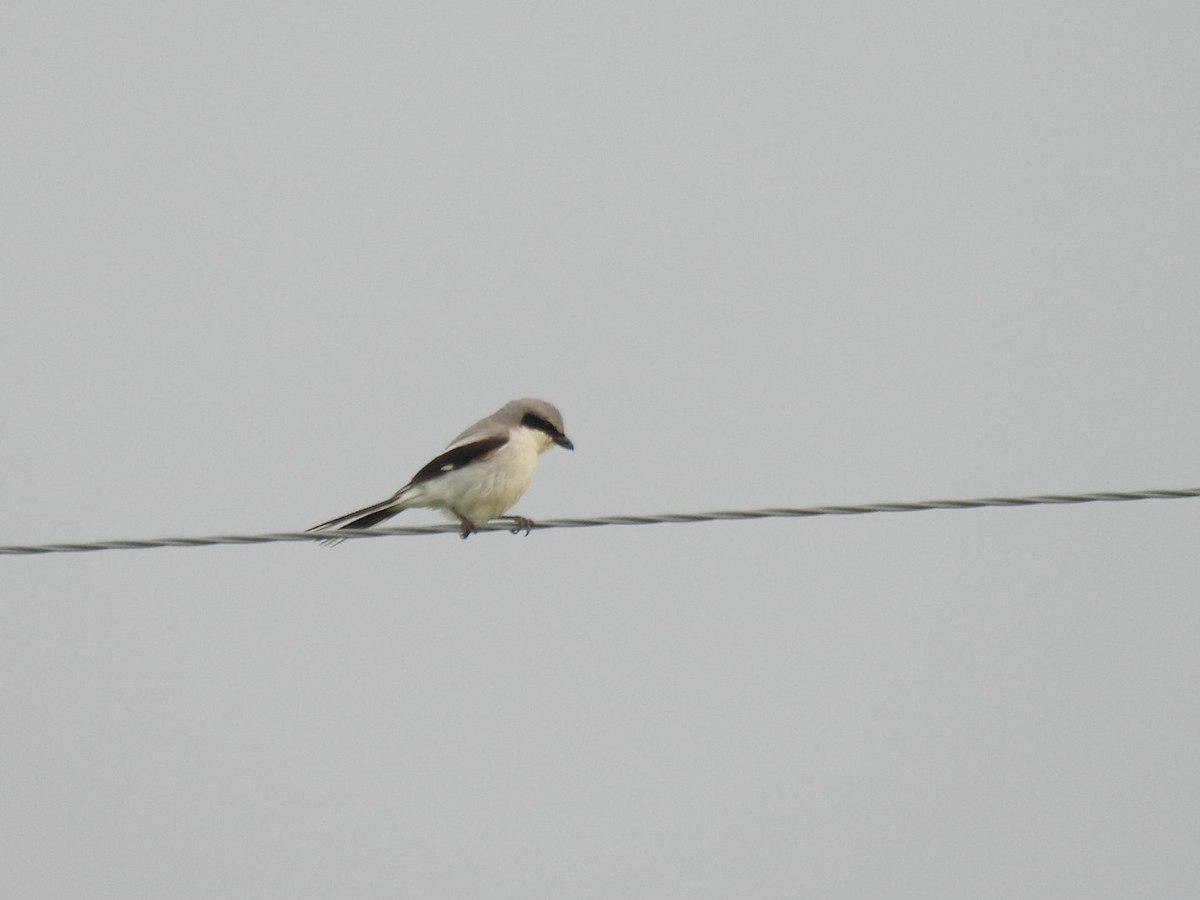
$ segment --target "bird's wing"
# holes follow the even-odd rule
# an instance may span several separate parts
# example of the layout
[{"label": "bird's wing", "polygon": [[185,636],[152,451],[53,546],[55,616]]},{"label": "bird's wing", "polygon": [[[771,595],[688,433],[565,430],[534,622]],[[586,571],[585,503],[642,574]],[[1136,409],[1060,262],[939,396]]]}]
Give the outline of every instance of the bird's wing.
[{"label": "bird's wing", "polygon": [[506,430],[504,433],[494,434],[472,441],[453,445],[428,463],[412,477],[408,485],[401,489],[401,494],[408,488],[448,473],[482,461],[491,457],[509,442],[509,436]]}]

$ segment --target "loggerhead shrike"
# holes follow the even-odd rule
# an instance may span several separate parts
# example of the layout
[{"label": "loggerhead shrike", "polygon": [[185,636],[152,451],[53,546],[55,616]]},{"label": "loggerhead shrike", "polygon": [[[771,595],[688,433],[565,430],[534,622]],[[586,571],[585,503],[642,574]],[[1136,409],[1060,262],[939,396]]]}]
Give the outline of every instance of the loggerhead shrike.
[{"label": "loggerhead shrike", "polygon": [[[528,398],[511,401],[455,438],[442,453],[421,468],[404,487],[386,500],[343,515],[306,530],[313,532],[335,529],[366,529],[412,507],[431,508],[446,512],[462,523],[461,537],[465,539],[480,525],[507,512],[522,496],[531,483],[539,455],[554,444],[573,451],[574,447],[563,431],[563,419],[557,408],[542,399]],[[533,522],[522,517],[509,517],[528,534]],[[332,545],[340,542],[335,538],[325,542]]]}]

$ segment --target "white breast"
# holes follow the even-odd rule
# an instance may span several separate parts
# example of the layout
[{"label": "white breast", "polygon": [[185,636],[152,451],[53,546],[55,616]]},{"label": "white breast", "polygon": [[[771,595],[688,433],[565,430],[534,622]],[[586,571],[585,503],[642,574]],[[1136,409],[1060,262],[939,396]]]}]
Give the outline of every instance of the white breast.
[{"label": "white breast", "polygon": [[507,444],[489,458],[423,484],[423,505],[439,507],[458,514],[475,524],[481,524],[505,513],[514,506],[528,488],[536,469],[539,452],[544,448],[539,433],[523,428],[515,428]]}]

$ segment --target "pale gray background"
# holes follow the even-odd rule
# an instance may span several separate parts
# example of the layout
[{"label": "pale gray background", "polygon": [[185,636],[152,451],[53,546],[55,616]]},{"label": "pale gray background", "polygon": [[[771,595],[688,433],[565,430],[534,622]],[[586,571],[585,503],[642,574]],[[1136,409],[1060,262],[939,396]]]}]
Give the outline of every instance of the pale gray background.
[{"label": "pale gray background", "polygon": [[[539,394],[562,406],[577,453],[550,452],[519,511],[535,517],[1191,486],[1200,484],[1197,337],[1200,320],[1200,6],[1194,3],[835,3],[8,3],[0,14],[3,502],[0,544],[298,529],[389,494],[460,429],[516,395]],[[4,897],[975,897],[1196,897],[1199,887],[1200,500],[1137,504],[489,535],[361,541],[330,551],[297,544],[0,559],[0,880]]]}]

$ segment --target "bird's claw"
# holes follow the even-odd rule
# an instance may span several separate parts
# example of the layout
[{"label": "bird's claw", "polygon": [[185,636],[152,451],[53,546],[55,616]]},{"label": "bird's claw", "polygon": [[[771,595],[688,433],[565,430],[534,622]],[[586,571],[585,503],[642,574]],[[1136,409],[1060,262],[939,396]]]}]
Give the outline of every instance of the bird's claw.
[{"label": "bird's claw", "polygon": [[531,519],[520,516],[510,516],[509,519],[514,523],[514,527],[509,532],[514,535],[520,534],[523,531],[526,537],[531,533],[534,523]]},{"label": "bird's claw", "polygon": [[[510,533],[517,535],[523,532],[525,536],[529,535],[535,523],[530,519],[520,516],[506,516],[502,518],[513,523]],[[465,540],[472,534],[477,532],[477,526],[473,523],[460,516],[461,527],[460,538]]]}]

